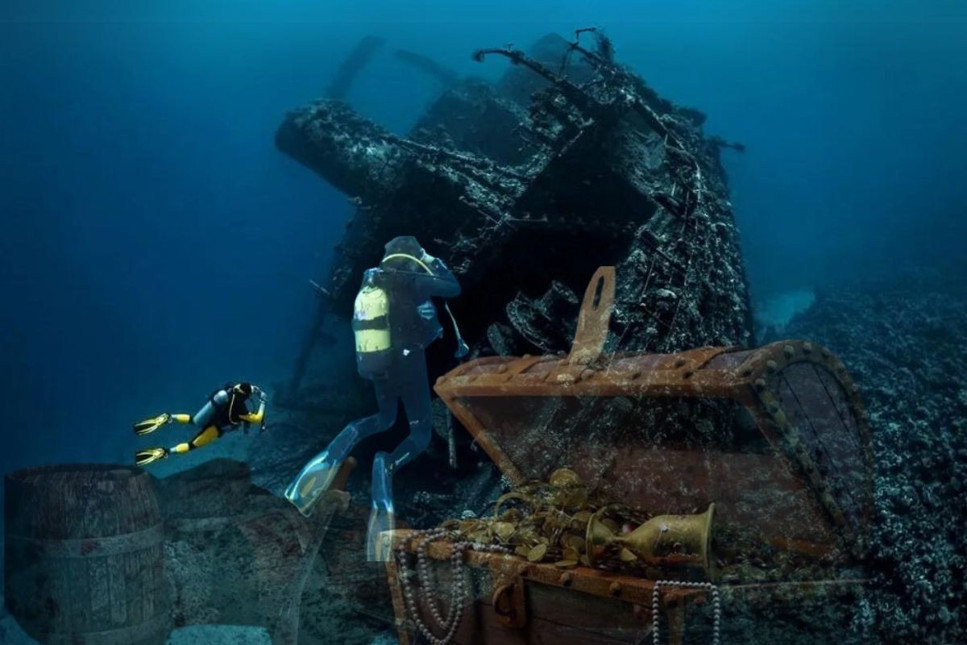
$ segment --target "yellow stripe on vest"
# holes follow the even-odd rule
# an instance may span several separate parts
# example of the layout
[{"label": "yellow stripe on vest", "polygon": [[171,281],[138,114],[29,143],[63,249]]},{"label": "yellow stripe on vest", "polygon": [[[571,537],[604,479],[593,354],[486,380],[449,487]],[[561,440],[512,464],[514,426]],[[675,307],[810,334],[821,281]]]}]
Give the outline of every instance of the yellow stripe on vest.
[{"label": "yellow stripe on vest", "polygon": [[386,293],[382,288],[366,285],[357,295],[354,305],[354,320],[358,323],[368,323],[382,319],[382,324],[375,328],[367,328],[364,324],[361,329],[354,324],[355,345],[357,353],[368,353],[379,352],[389,349],[391,345],[391,335],[389,327],[389,301]]},{"label": "yellow stripe on vest", "polygon": [[390,348],[391,342],[390,330],[386,329],[364,329],[355,331],[355,341],[357,353],[369,353],[385,351]]}]

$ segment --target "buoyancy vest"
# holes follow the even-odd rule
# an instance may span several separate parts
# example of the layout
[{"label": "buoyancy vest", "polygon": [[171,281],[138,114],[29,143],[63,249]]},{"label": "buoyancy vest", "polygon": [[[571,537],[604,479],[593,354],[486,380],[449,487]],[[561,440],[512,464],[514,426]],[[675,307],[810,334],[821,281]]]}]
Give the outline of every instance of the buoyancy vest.
[{"label": "buoyancy vest", "polygon": [[232,383],[226,383],[223,387],[212,392],[204,406],[192,417],[192,424],[199,428],[203,428],[213,424],[220,426],[227,425],[236,425],[239,421],[231,419],[231,411],[234,406],[236,394]]},{"label": "buoyancy vest", "polygon": [[[430,298],[416,305],[416,316],[411,320],[405,342],[425,347],[438,338],[442,336],[443,330],[438,320],[436,308]],[[434,276],[435,274],[428,264],[416,256],[406,253],[394,253],[386,256],[382,259],[380,266],[391,260],[402,260],[410,262],[419,267],[429,275]],[[414,302],[408,302],[407,306],[413,306]],[[396,338],[392,340],[399,342]]]}]

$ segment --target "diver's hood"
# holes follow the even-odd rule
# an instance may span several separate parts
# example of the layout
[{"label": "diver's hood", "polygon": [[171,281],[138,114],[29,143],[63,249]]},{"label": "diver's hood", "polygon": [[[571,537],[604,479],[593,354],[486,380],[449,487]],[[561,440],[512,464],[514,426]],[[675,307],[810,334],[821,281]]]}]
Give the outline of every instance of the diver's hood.
[{"label": "diver's hood", "polygon": [[419,258],[423,255],[424,251],[417,239],[413,236],[399,236],[386,243],[385,248],[384,258],[394,254],[404,254],[413,256]]},{"label": "diver's hood", "polygon": [[381,263],[382,268],[393,270],[414,271],[418,272],[422,270],[432,273],[430,269],[426,267],[422,260],[425,256],[425,251],[414,236],[401,236],[393,239],[385,245],[385,253]]}]

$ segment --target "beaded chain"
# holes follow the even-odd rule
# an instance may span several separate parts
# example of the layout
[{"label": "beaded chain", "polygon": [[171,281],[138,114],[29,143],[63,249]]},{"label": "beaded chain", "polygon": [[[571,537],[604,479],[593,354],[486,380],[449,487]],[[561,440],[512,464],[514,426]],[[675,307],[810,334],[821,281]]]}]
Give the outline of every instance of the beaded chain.
[{"label": "beaded chain", "polygon": [[[432,581],[427,546],[432,542],[449,538],[450,534],[446,529],[438,528],[415,533],[412,538],[421,538],[416,550],[417,564],[416,573],[407,568],[407,545],[405,541],[397,547],[400,575],[404,596],[410,615],[421,634],[433,645],[448,645],[454,636],[462,618],[462,614],[467,594],[467,585],[465,581],[463,568],[464,560],[463,554],[467,550],[507,554],[511,552],[509,548],[499,545],[486,545],[478,542],[462,541],[451,544],[451,595],[446,617],[442,616]],[[428,625],[421,619],[416,602],[416,594],[412,587],[412,578],[416,574],[420,579],[421,594],[426,607],[437,627],[445,633],[443,637],[435,636]]]},{"label": "beaded chain", "polygon": [[712,594],[714,616],[713,625],[713,636],[712,641],[713,645],[720,645],[720,630],[721,608],[719,593],[717,586],[707,582],[687,582],[668,580],[659,580],[654,583],[652,603],[652,609],[653,645],[659,645],[659,604],[660,588],[664,586],[694,588],[706,590]]},{"label": "beaded chain", "polygon": [[[439,528],[417,532],[410,539],[420,539],[416,551],[417,564],[416,571],[411,571],[407,565],[407,542],[402,542],[397,548],[397,553],[404,598],[415,626],[431,645],[448,645],[452,640],[461,621],[467,593],[467,588],[463,568],[465,550],[506,554],[512,552],[509,548],[499,545],[486,545],[478,542],[462,541],[451,544],[451,593],[446,616],[442,615],[438,605],[439,599],[436,594],[431,576],[430,559],[427,554],[428,545],[435,541],[448,539],[451,533],[445,529]],[[652,601],[653,628],[652,632],[654,645],[660,645],[659,619],[660,615],[660,592],[662,587],[676,587],[701,589],[711,593],[713,605],[713,645],[720,645],[721,602],[717,586],[707,582],[687,582],[668,580],[657,580],[654,585]],[[426,607],[437,627],[445,634],[438,638],[420,616],[416,600],[417,595],[412,586],[412,579],[416,574],[420,579],[421,594]]]}]

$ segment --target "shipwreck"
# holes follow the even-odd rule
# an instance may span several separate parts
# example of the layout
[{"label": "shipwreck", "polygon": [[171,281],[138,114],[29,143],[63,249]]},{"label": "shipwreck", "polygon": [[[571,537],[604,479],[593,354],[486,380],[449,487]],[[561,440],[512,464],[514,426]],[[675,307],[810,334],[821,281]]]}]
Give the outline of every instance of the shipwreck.
[{"label": "shipwreck", "polygon": [[567,352],[585,280],[602,263],[618,267],[613,348],[671,351],[707,344],[751,344],[753,340],[749,299],[739,241],[719,155],[724,141],[702,135],[703,114],[663,99],[633,72],[615,61],[609,40],[592,31],[597,44],[590,49],[552,34],[535,44],[532,56],[515,49],[480,50],[474,58],[504,57],[511,67],[497,83],[471,78],[452,78],[407,137],[391,133],[334,99],[319,100],[289,113],[276,133],[276,146],[346,194],[355,210],[338,245],[331,273],[319,283],[320,313],[309,327],[289,385],[290,397],[297,399],[314,352],[332,324],[346,324],[362,272],[379,256],[384,243],[395,236],[417,233],[430,252],[444,260],[463,284],[463,295],[453,308],[474,356]]}]

